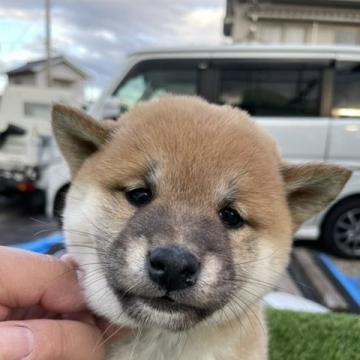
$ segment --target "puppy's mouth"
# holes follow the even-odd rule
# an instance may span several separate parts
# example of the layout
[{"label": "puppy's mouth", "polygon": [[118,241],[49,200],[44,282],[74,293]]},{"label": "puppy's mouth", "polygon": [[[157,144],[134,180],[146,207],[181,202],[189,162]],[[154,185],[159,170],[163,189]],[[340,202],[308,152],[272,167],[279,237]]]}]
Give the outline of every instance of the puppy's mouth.
[{"label": "puppy's mouth", "polygon": [[148,296],[147,294],[141,295],[131,293],[117,289],[116,292],[118,298],[122,305],[124,312],[131,318],[140,325],[144,324],[173,331],[182,331],[191,328],[212,314],[215,310],[210,308],[185,304],[175,299],[169,294],[162,296]]},{"label": "puppy's mouth", "polygon": [[143,298],[141,299],[145,302],[144,303],[157,310],[163,311],[166,312],[179,312],[196,311],[200,311],[200,310],[194,307],[183,304],[180,303],[176,301],[168,296],[164,296],[155,298]]},{"label": "puppy's mouth", "polygon": [[136,302],[140,302],[156,310],[165,312],[174,313],[181,313],[197,311],[204,311],[199,308],[181,303],[172,298],[168,295],[157,297],[135,295],[125,291],[117,289],[117,294],[122,301],[128,304],[132,304]]}]

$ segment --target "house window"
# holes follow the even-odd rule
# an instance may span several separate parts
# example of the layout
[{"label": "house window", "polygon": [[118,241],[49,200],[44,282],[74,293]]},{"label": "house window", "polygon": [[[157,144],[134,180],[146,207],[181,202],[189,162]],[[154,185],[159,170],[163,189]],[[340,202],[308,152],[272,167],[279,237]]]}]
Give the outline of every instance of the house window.
[{"label": "house window", "polygon": [[319,106],[321,70],[301,69],[287,69],[281,66],[281,68],[274,66],[269,68],[261,67],[253,67],[239,64],[234,68],[225,68],[222,72],[222,76],[219,99],[219,103],[233,105],[248,111],[251,115],[258,116],[319,116]]},{"label": "house window", "polygon": [[24,115],[27,117],[38,118],[42,118],[49,119],[50,115],[50,105],[48,104],[37,103],[25,102],[24,105]]},{"label": "house window", "polygon": [[73,86],[74,82],[70,80],[60,79],[55,79],[57,78],[53,79],[52,80],[51,82],[52,86],[60,88],[71,88]]}]

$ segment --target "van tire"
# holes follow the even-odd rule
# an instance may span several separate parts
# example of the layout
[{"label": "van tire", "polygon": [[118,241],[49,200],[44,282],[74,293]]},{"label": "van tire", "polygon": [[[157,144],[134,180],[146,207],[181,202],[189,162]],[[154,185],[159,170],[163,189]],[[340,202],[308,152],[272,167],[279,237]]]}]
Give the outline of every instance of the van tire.
[{"label": "van tire", "polygon": [[351,198],[344,200],[330,210],[323,223],[320,240],[326,248],[336,255],[346,258],[360,258],[360,201],[360,197],[351,197]]},{"label": "van tire", "polygon": [[53,214],[60,227],[62,227],[63,223],[63,217],[62,219],[64,209],[65,207],[65,203],[66,195],[69,189],[70,185],[69,183],[61,188],[60,189],[57,193],[55,197],[53,210]]}]

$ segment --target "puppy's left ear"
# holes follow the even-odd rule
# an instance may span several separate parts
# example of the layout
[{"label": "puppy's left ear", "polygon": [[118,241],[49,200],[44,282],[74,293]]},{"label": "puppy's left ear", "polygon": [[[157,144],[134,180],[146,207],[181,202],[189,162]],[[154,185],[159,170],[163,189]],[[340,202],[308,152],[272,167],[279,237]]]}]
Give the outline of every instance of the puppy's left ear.
[{"label": "puppy's left ear", "polygon": [[351,175],[351,171],[339,166],[324,164],[319,164],[297,165],[283,164],[281,171],[284,179],[285,189],[289,207],[292,217],[295,231],[304,221],[310,218],[330,204],[340,192]]},{"label": "puppy's left ear", "polygon": [[92,155],[101,149],[110,137],[115,126],[115,122],[105,121],[97,121],[81,111],[67,106],[57,104],[53,106],[52,115],[52,122],[53,132],[60,149],[69,166],[72,178],[74,177],[85,160]]}]

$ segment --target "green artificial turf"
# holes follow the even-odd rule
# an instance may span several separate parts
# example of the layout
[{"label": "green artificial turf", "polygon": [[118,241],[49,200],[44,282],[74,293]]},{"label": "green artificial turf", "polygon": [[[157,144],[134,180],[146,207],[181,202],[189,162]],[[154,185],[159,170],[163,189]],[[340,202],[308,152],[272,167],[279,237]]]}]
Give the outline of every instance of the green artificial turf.
[{"label": "green artificial turf", "polygon": [[268,313],[268,324],[270,332],[270,360],[360,360],[360,317],[340,314],[326,314],[326,315],[270,310]]}]

